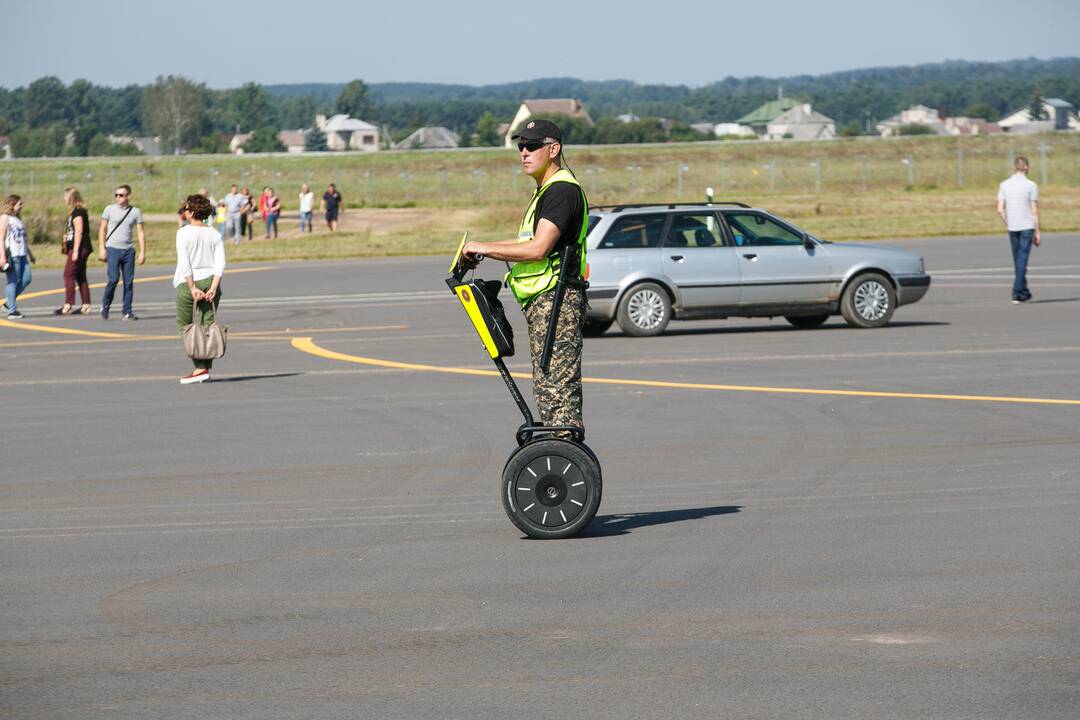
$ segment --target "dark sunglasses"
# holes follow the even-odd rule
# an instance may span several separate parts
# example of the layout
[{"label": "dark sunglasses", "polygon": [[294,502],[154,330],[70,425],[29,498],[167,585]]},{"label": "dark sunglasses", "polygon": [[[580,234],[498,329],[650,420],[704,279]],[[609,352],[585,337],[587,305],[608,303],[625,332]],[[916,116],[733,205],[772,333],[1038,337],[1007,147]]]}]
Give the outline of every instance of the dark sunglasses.
[{"label": "dark sunglasses", "polygon": [[117,197],[126,197],[129,195],[126,193],[114,193],[114,196]]},{"label": "dark sunglasses", "polygon": [[531,153],[536,151],[545,146],[553,144],[539,141],[522,141],[517,144],[519,152],[525,150]]}]

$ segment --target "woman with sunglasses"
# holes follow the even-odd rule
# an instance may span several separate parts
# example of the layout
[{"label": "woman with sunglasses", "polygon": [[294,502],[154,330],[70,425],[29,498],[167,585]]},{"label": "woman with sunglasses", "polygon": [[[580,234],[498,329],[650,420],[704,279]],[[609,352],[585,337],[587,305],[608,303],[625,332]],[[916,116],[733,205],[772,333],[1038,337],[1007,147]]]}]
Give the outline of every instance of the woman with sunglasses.
[{"label": "woman with sunglasses", "polygon": [[[537,188],[528,206],[515,239],[497,242],[467,242],[461,251],[466,258],[474,259],[479,255],[514,263],[508,278],[509,286],[522,308],[528,324],[533,365],[533,393],[543,424],[549,426],[572,426],[583,429],[581,369],[582,340],[586,309],[585,292],[585,240],[588,227],[588,204],[583,189],[563,159],[561,130],[549,120],[531,120],[515,137],[523,170],[534,179]],[[546,371],[539,366],[554,306],[555,291],[563,262],[570,263],[565,275],[564,294],[557,316],[553,351]],[[554,433],[558,437],[569,437],[568,433]]]}]

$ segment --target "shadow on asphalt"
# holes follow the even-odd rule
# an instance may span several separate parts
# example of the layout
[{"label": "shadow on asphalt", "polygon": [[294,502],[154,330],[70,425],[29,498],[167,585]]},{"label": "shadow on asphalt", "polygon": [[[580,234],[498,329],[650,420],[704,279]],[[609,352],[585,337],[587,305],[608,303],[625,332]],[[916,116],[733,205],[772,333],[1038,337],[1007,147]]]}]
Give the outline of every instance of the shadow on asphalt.
[{"label": "shadow on asphalt", "polygon": [[[792,326],[765,325],[761,326],[745,327],[678,328],[674,329],[668,328],[661,335],[653,337],[706,335],[717,334],[743,334],[771,332],[788,332],[809,333],[833,330],[854,330],[842,321],[810,329],[803,329]],[[892,328],[948,326],[952,323],[941,321],[891,321],[884,327],[877,330],[887,330]],[[631,336],[617,331],[598,336],[588,336],[590,340],[609,338],[626,338]]]},{"label": "shadow on asphalt", "polygon": [[298,372],[288,372],[284,373],[260,374],[232,376],[221,378],[215,378],[212,380],[213,384],[233,382],[243,382],[255,380],[271,379],[293,377],[302,374]]},{"label": "shadow on asphalt", "polygon": [[1055,303],[1072,302],[1080,300],[1080,298],[1073,297],[1071,298],[1057,298],[1036,300],[1032,300],[1027,304],[1042,304]]},{"label": "shadow on asphalt", "polygon": [[597,515],[579,537],[585,538],[624,535],[637,528],[701,519],[740,512],[743,506],[715,506],[709,507],[626,514]]}]

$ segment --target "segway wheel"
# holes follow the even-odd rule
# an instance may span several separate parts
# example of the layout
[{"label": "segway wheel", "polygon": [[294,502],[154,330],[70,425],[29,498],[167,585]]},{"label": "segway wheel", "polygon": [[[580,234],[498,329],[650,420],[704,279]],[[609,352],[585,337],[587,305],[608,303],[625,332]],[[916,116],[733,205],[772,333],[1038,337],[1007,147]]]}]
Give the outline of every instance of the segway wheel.
[{"label": "segway wheel", "polygon": [[545,439],[526,444],[515,451],[506,464],[501,481],[503,505],[508,517],[518,528],[531,537],[541,539],[557,539],[571,537],[585,528],[595,515],[600,504],[602,487],[600,467],[591,451],[576,443],[559,439]]}]

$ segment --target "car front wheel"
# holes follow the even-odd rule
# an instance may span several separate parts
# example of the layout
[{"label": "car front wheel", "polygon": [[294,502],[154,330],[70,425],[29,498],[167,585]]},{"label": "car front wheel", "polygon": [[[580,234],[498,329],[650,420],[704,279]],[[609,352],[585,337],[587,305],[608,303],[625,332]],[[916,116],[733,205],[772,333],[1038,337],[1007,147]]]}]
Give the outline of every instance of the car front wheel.
[{"label": "car front wheel", "polygon": [[663,332],[671,318],[671,303],[666,291],[658,284],[645,282],[635,286],[628,291],[619,303],[617,314],[617,323],[626,334],[634,336],[654,336]]},{"label": "car front wheel", "polygon": [[841,303],[841,313],[850,326],[856,328],[867,328],[880,327],[888,323],[894,313],[896,305],[896,296],[890,281],[879,273],[866,273],[855,278],[845,290]]}]

